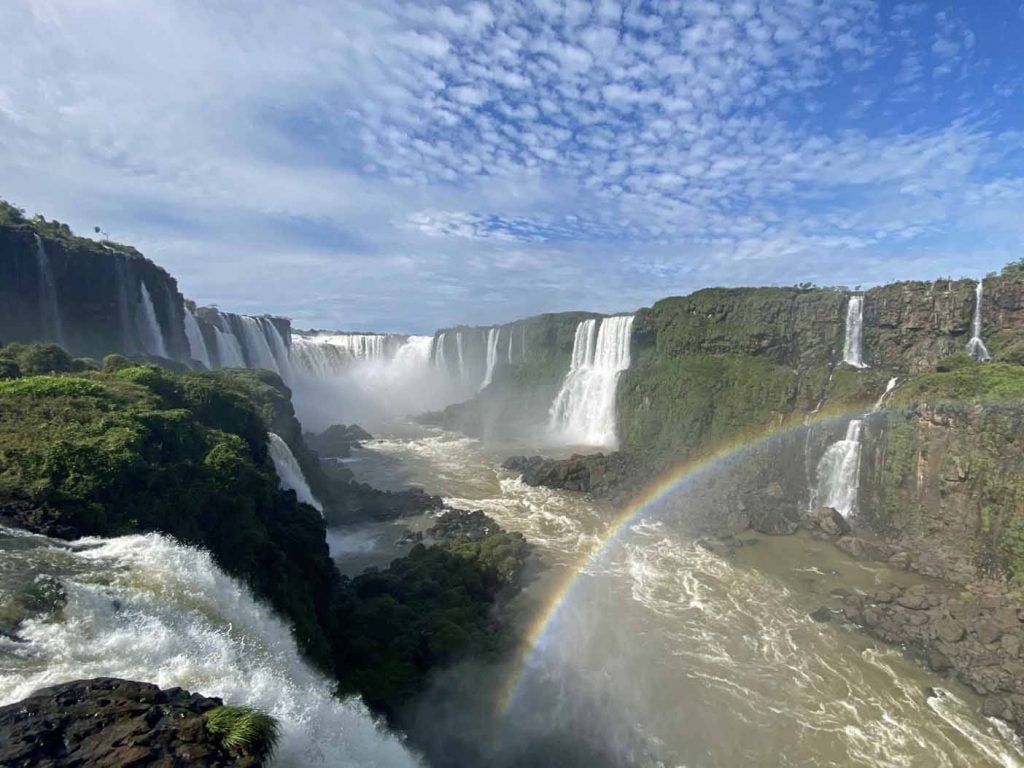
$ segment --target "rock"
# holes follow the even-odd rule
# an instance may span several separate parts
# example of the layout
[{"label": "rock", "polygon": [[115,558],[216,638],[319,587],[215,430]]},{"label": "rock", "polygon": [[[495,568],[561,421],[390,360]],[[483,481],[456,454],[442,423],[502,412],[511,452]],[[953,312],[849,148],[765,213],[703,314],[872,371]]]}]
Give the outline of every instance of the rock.
[{"label": "rock", "polygon": [[996,642],[1001,638],[1003,631],[1001,626],[996,622],[990,619],[986,619],[979,623],[975,628],[975,633],[979,642],[986,645]]},{"label": "rock", "polygon": [[831,621],[834,612],[826,606],[821,606],[810,613],[809,616],[813,621],[824,623]]},{"label": "rock", "polygon": [[602,454],[587,456],[577,454],[567,459],[550,459],[539,456],[514,456],[507,459],[501,464],[502,468],[520,473],[523,481],[528,485],[583,492],[591,491],[592,474],[602,463],[605,458]]},{"label": "rock", "polygon": [[940,640],[946,643],[954,643],[958,642],[964,637],[965,629],[963,625],[952,619],[943,619],[936,622],[935,629],[936,634]]},{"label": "rock", "polygon": [[481,510],[468,511],[451,509],[447,510],[438,517],[436,523],[426,533],[437,541],[479,541],[491,535],[502,532],[500,526],[496,523]]},{"label": "rock", "polygon": [[983,716],[1007,719],[1010,709],[1009,701],[1005,697],[997,695],[992,695],[984,698],[981,707],[981,712]]},{"label": "rock", "polygon": [[332,425],[319,434],[307,433],[303,437],[307,445],[321,456],[327,458],[345,458],[351,456],[351,449],[360,445],[362,441],[373,439],[371,434],[357,425]]},{"label": "rock", "polygon": [[0,765],[22,768],[72,766],[89,766],[95,768],[198,765],[214,768],[231,766],[242,768],[261,765],[260,759],[244,750],[228,750],[221,746],[220,740],[206,729],[204,714],[221,705],[221,700],[190,693],[180,688],[161,690],[156,685],[110,678],[99,678],[72,682],[41,689],[22,701],[0,708]]},{"label": "rock", "polygon": [[928,607],[929,603],[926,595],[918,594],[904,593],[897,598],[896,602],[903,607],[915,610],[919,610]]},{"label": "rock", "polygon": [[828,507],[819,507],[806,513],[802,521],[805,527],[811,530],[818,530],[830,537],[844,536],[850,533],[852,529],[847,520],[835,509]]},{"label": "rock", "polygon": [[1005,634],[1000,638],[1001,651],[1007,656],[1014,658],[1018,657],[1020,653],[1021,641],[1019,636],[1015,634]]}]

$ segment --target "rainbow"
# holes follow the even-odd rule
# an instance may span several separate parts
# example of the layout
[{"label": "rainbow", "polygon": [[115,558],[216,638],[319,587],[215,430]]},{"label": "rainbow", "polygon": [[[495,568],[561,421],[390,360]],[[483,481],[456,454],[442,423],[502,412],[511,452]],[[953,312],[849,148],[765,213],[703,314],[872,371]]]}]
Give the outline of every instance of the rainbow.
[{"label": "rainbow", "polygon": [[826,422],[839,421],[864,414],[863,407],[854,411],[818,413],[796,424],[790,422],[747,433],[698,456],[691,458],[663,473],[647,486],[617,514],[597,544],[585,552],[567,567],[565,573],[558,581],[548,601],[530,625],[518,649],[509,675],[499,690],[496,702],[496,711],[501,716],[506,715],[515,701],[531,659],[542,644],[544,638],[557,619],[560,609],[566,604],[581,573],[592,563],[599,559],[633,523],[654,509],[658,504],[681,490],[689,483],[729,465],[752,452],[803,428]]}]

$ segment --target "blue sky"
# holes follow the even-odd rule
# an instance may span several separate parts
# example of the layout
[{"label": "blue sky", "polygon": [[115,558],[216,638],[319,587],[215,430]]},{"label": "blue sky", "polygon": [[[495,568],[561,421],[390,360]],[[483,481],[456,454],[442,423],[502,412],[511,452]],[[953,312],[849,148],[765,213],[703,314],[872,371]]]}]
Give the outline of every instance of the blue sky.
[{"label": "blue sky", "polygon": [[538,312],[577,309],[620,312],[708,285],[790,284],[869,285],[894,279],[981,275],[1024,255],[1024,5],[1018,0],[897,3],[854,0],[475,2],[153,0],[7,0],[0,11],[0,196],[88,232],[97,223],[114,238],[135,244],[176,275],[186,296],[235,311],[289,314],[299,326],[419,331],[460,322],[495,323]]}]

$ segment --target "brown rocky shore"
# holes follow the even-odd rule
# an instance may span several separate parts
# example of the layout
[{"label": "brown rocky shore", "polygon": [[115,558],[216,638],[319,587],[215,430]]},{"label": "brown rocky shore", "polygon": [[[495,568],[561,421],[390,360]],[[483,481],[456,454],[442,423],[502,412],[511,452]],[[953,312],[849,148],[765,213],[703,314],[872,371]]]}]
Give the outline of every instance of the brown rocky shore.
[{"label": "brown rocky shore", "polygon": [[[1009,722],[1020,735],[1024,732],[1024,595],[1004,580],[979,579],[963,584],[921,576],[919,583],[908,585],[891,584],[872,592],[836,594],[834,602],[811,613],[814,620],[846,622],[880,640],[897,646],[939,675],[959,680],[982,698],[982,713]],[[833,510],[821,509],[807,515],[802,523],[815,537],[829,541],[846,554],[858,560],[879,561],[902,570],[927,574],[930,563],[918,563],[911,554],[867,532],[855,531]]]}]

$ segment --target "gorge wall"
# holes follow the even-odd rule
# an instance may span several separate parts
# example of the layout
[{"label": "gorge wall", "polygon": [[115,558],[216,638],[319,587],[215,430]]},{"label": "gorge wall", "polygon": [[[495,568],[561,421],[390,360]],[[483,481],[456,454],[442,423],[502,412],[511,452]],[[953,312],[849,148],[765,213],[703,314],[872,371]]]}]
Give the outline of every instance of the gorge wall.
[{"label": "gorge wall", "polygon": [[170,360],[192,367],[218,368],[232,366],[266,368],[285,374],[289,366],[290,321],[268,316],[253,317],[222,312],[214,308],[197,308],[183,297],[173,276],[128,245],[77,237],[65,225],[38,217],[29,220],[18,210],[0,200],[0,342],[53,341],[75,356],[99,359],[110,353]]}]

